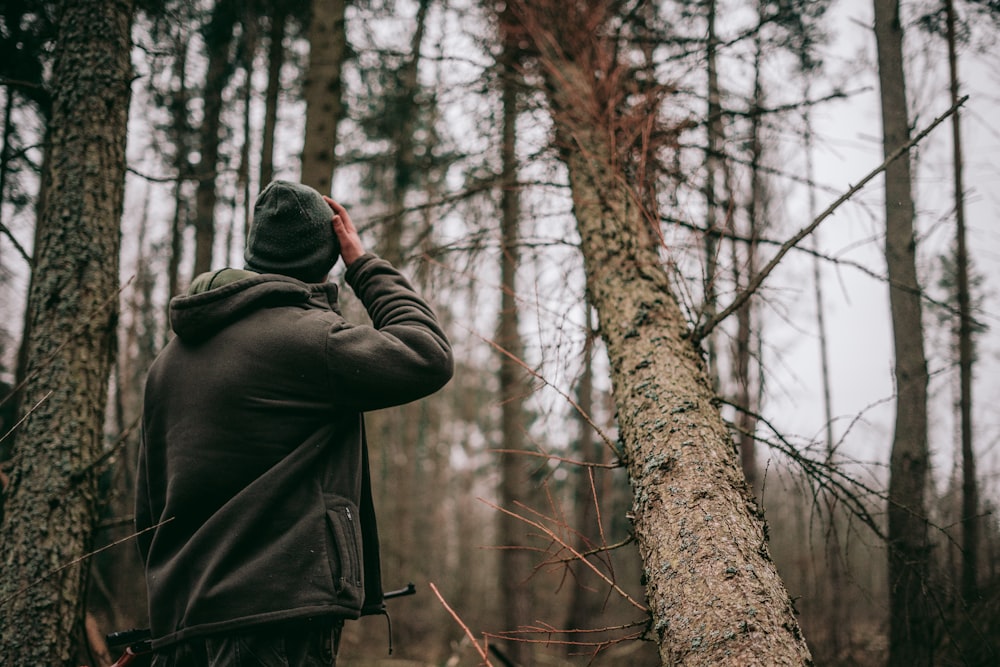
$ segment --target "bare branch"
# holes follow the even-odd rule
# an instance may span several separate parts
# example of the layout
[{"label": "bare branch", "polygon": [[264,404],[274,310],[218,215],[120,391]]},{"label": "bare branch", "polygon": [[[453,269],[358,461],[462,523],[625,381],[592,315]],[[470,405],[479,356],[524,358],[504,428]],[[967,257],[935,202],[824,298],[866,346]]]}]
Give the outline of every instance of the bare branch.
[{"label": "bare branch", "polygon": [[810,234],[827,218],[872,180],[884,171],[894,161],[907,153],[911,148],[922,140],[941,123],[953,114],[969,99],[966,95],[945,112],[934,120],[931,124],[893,152],[882,164],[867,175],[834,202],[811,223],[803,228],[782,245],[776,254],[761,271],[754,276],[747,288],[735,297],[732,303],[704,324],[696,327],[691,335],[695,344],[699,344],[718,325],[746,303],[789,251]]},{"label": "bare branch", "polygon": [[51,577],[73,566],[81,563],[101,553],[126,542],[132,540],[145,533],[156,529],[174,520],[175,517],[170,517],[154,525],[115,541],[96,550],[92,551],[58,567],[43,575],[2,599],[0,599],[0,607],[4,606],[12,600]]},{"label": "bare branch", "polygon": [[617,449],[610,438],[579,405],[575,400],[564,391],[550,382],[546,378],[530,367],[522,360],[505,349],[493,340],[484,337],[468,328],[467,331],[500,352],[520,366],[532,376],[553,389],[568,402],[595,432],[600,436],[602,440],[617,457]]},{"label": "bare branch", "polygon": [[638,609],[648,613],[648,608],[635,600],[615,582],[602,572],[578,551],[568,544],[552,530],[540,523],[510,510],[501,507],[480,497],[480,501],[494,509],[540,530],[552,540],[574,555],[576,559],[583,563],[617,592],[623,598]]},{"label": "bare branch", "polygon": [[14,236],[9,228],[0,221],[0,230],[4,235],[8,237],[15,249],[30,267],[32,262],[32,258]]},{"label": "bare branch", "polygon": [[492,667],[487,654],[486,647],[484,641],[484,646],[480,646],[479,642],[476,640],[468,626],[467,626],[453,609],[444,599],[434,583],[430,581],[429,587],[444,607],[456,622],[462,629],[474,646],[482,659],[483,663],[486,667]]}]

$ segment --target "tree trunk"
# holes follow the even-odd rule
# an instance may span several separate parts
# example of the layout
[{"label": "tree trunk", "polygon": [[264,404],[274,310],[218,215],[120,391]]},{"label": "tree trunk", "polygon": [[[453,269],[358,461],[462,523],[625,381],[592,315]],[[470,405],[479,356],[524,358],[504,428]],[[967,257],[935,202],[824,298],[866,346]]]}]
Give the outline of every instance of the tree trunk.
[{"label": "tree trunk", "polygon": [[308,39],[310,46],[309,64],[304,89],[306,108],[305,134],[302,155],[301,182],[325,194],[330,194],[332,178],[336,163],[337,129],[343,115],[342,88],[342,66],[347,53],[347,44],[345,14],[346,0],[313,0],[311,18],[308,30]]},{"label": "tree trunk", "polygon": [[[517,361],[523,359],[523,345],[520,337],[516,274],[519,261],[519,229],[521,222],[516,146],[518,107],[518,82],[516,45],[505,41],[499,63],[502,107],[501,148],[501,305],[496,343],[503,349],[499,355],[499,397],[501,408],[500,499],[502,507],[517,512],[517,503],[529,504],[531,458],[523,455],[526,427],[524,401],[529,391],[524,369]],[[533,552],[525,545],[526,524],[506,514],[501,514],[499,529],[500,553],[499,572],[504,624],[507,632],[532,623],[533,596],[530,582],[534,561]],[[533,664],[529,644],[515,640],[507,643],[507,655],[515,664],[527,666]]]},{"label": "tree trunk", "polygon": [[[187,109],[190,92],[187,87],[186,71],[188,55],[188,41],[177,35],[173,41],[174,55],[172,62],[172,74],[177,80],[177,89],[171,95],[169,106],[171,125],[170,133],[174,149],[174,160],[175,177],[173,197],[174,201],[174,210],[169,229],[168,288],[167,298],[164,305],[164,321],[169,321],[169,300],[178,294],[180,289],[180,263],[183,250],[183,231],[188,218],[188,211],[185,193],[185,182],[191,177],[192,167],[190,160],[191,146],[193,136]],[[164,327],[164,345],[172,334],[169,327]]]},{"label": "tree trunk", "polygon": [[389,93],[393,99],[390,112],[395,121],[393,169],[393,180],[388,203],[389,208],[382,237],[382,256],[398,266],[404,259],[404,212],[406,197],[413,183],[416,170],[415,153],[416,140],[414,134],[418,119],[417,96],[420,90],[418,76],[422,45],[426,30],[426,22],[431,0],[419,0],[409,58],[396,74],[396,88]]},{"label": "tree trunk", "polygon": [[281,88],[281,72],[284,62],[285,53],[283,40],[286,28],[287,16],[283,8],[278,6],[270,18],[270,25],[268,55],[268,83],[265,95],[265,109],[260,168],[260,188],[263,189],[273,178],[273,165],[274,143],[279,92]]},{"label": "tree trunk", "polygon": [[[840,659],[844,636],[850,637],[850,625],[844,617],[844,604],[842,552],[837,524],[838,503],[831,493],[826,493],[824,499],[826,511],[825,550],[827,570],[826,587],[828,594],[823,603],[828,608],[826,625],[829,641],[829,653],[835,662]],[[812,258],[812,270],[820,367],[820,377],[824,420],[825,464],[832,467],[836,465],[834,456],[836,444],[834,437],[831,379],[823,284],[820,258],[815,253]],[[808,196],[809,219],[813,220],[818,216],[813,155],[814,147],[811,110],[806,108],[803,114],[803,147],[807,182],[809,183]],[[818,229],[810,238],[812,249],[818,252],[820,245]],[[802,99],[811,99],[811,87],[807,82]]]},{"label": "tree trunk", "polygon": [[569,152],[567,160],[586,268],[588,292],[601,321],[601,332],[609,350],[623,452],[634,493],[633,524],[643,561],[654,636],[664,665],[746,665],[809,664],[809,653],[799,631],[790,600],[768,554],[762,517],[756,508],[737,461],[730,434],[715,407],[713,390],[698,351],[689,342],[687,325],[655,255],[635,256],[635,228],[648,223],[629,202],[629,195],[614,184],[610,148],[601,134],[575,132],[580,152]]},{"label": "tree trunk", "polygon": [[[243,86],[243,114],[242,121],[243,137],[237,174],[237,188],[239,195],[233,199],[233,212],[227,234],[226,245],[225,266],[233,266],[233,259],[242,260],[242,249],[236,247],[236,241],[245,237],[251,223],[253,210],[253,198],[251,194],[251,185],[250,166],[253,137],[252,109],[254,93],[253,88],[253,77],[258,41],[258,15],[252,6],[247,6],[242,20],[243,30],[241,44],[242,58],[245,71],[245,78]],[[242,198],[243,215],[241,221],[236,210],[236,200]],[[260,189],[264,188],[266,184],[260,184]]]},{"label": "tree trunk", "polygon": [[[582,646],[593,639],[586,630],[598,623],[606,596],[603,591],[606,587],[584,563],[574,563],[572,597],[567,616],[566,627],[572,631],[567,638],[567,658],[582,653]],[[573,456],[586,463],[597,465],[603,463],[602,450],[593,427],[582,415],[592,416],[594,407],[594,333],[590,328],[592,309],[588,306],[586,310],[588,328],[583,354],[583,366],[576,393],[576,402],[580,412],[576,421],[578,431]],[[580,467],[573,479],[573,507],[575,511],[574,532],[577,537],[575,547],[578,553],[587,554],[602,544],[602,534],[597,503],[607,498],[599,497],[593,467]]]},{"label": "tree trunk", "polygon": [[[960,389],[959,403],[962,463],[962,512],[961,517],[962,537],[961,586],[962,597],[967,606],[978,599],[978,553],[979,547],[978,492],[973,441],[972,406],[972,368],[974,355],[972,335],[968,256],[966,234],[960,113],[957,109],[952,117],[954,188],[956,216],[956,287],[959,315],[958,338]],[[955,12],[953,0],[945,0],[949,62],[951,103],[956,105],[960,97],[955,32]]]},{"label": "tree trunk", "polygon": [[130,38],[133,3],[129,0],[75,0],[62,3],[53,70],[54,96],[50,126],[51,151],[43,173],[47,195],[40,219],[28,313],[31,322],[22,413],[30,413],[17,436],[0,540],[4,546],[0,582],[0,663],[7,665],[74,665],[83,635],[83,597],[87,569],[73,562],[91,551],[98,510],[97,461],[102,451],[103,426],[118,309],[119,224],[123,202],[126,125],[131,83]]},{"label": "tree trunk", "polygon": [[[925,594],[929,571],[929,549],[925,502],[925,490],[928,474],[927,416],[927,368],[924,352],[920,297],[915,265],[914,205],[911,193],[910,160],[901,158],[888,165],[885,173],[886,239],[885,244],[895,356],[896,417],[890,462],[888,522],[888,552],[890,631],[889,662],[890,666],[913,667],[931,664],[933,651],[933,627]],[[902,37],[898,0],[875,0],[875,33],[877,44],[883,127],[883,146],[886,157],[909,140],[909,126],[903,68]]]},{"label": "tree trunk", "polygon": [[619,62],[602,39],[601,7],[524,0],[515,5],[539,53],[561,156],[567,167],[584,260],[588,297],[599,315],[601,334],[608,348],[619,427],[620,457],[626,466],[635,494],[631,517],[644,568],[651,637],[657,643],[663,665],[806,665],[812,660],[797,623],[791,601],[769,556],[763,520],[743,477],[731,435],[716,406],[715,395],[699,350],[692,344],[689,327],[673,293],[656,247],[646,243],[658,221],[646,217],[623,171],[631,160],[646,158],[636,145],[617,141],[651,117],[644,106],[635,118],[624,116],[623,89],[607,85],[621,73],[607,70],[605,64]]},{"label": "tree trunk", "polygon": [[205,31],[205,39],[208,52],[208,62],[203,96],[204,102],[204,114],[199,133],[200,160],[197,177],[195,224],[195,253],[193,277],[212,269],[215,234],[215,211],[217,200],[217,183],[223,93],[232,71],[230,52],[237,9],[233,0],[219,0],[215,6],[212,17]]},{"label": "tree trunk", "polygon": [[[707,0],[707,28],[706,51],[708,100],[706,120],[707,137],[705,163],[706,232],[704,237],[705,253],[705,271],[703,317],[709,322],[717,313],[717,294],[718,244],[721,230],[718,219],[719,203],[717,180],[723,155],[725,141],[721,103],[721,95],[718,77],[718,41],[716,33],[717,0]],[[719,389],[716,334],[711,332],[706,338],[706,364],[715,389]],[[728,226],[728,219],[723,223]]]},{"label": "tree trunk", "polygon": [[[750,487],[757,494],[760,490],[756,457],[756,436],[758,404],[754,384],[751,369],[754,353],[753,309],[756,299],[751,297],[736,312],[736,331],[733,343],[733,379],[735,390],[734,402],[738,409],[735,421],[742,469]],[[763,147],[760,135],[762,130],[760,111],[763,101],[763,89],[761,79],[762,42],[759,32],[755,38],[754,82],[749,143],[750,155],[750,189],[747,210],[747,235],[746,258],[741,267],[736,241],[732,240],[733,250],[733,270],[734,288],[741,291],[755,279],[760,229],[766,217],[766,205],[761,166]],[[745,284],[741,282],[741,274],[745,271]]]}]

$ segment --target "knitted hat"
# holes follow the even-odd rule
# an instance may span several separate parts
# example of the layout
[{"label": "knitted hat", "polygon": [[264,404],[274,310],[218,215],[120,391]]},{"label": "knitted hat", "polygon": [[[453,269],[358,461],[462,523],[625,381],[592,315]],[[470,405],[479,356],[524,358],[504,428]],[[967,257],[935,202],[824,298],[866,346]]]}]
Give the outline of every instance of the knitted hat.
[{"label": "knitted hat", "polygon": [[322,283],[340,256],[340,247],[332,228],[333,212],[319,192],[309,186],[277,179],[270,183],[257,197],[244,255],[247,268],[262,273],[277,273],[309,283]]}]

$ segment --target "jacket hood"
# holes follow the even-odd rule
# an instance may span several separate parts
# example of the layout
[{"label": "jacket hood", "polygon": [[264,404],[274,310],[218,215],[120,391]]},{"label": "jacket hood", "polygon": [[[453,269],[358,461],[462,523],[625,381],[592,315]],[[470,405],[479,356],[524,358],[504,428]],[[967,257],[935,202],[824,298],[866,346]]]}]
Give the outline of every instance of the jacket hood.
[{"label": "jacket hood", "polygon": [[336,308],[338,290],[334,283],[308,284],[287,276],[230,270],[234,272],[223,276],[231,280],[219,286],[212,286],[220,280],[205,279],[208,274],[197,277],[192,284],[193,293],[176,297],[170,301],[170,315],[171,327],[178,337],[186,342],[194,342],[208,338],[235,321],[257,310],[264,308],[304,304],[318,297],[327,308]]}]

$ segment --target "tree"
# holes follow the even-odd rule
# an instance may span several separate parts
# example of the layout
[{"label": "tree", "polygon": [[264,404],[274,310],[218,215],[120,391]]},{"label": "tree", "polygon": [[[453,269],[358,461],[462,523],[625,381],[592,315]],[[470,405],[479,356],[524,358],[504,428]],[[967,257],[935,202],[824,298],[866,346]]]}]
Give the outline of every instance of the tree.
[{"label": "tree", "polygon": [[203,94],[204,108],[202,120],[198,131],[200,158],[197,168],[197,177],[195,221],[195,256],[193,277],[212,269],[216,227],[215,212],[217,200],[217,186],[223,92],[233,72],[231,49],[234,28],[241,7],[233,0],[217,0],[210,18],[203,31],[208,57]]},{"label": "tree", "polygon": [[651,163],[650,154],[670,137],[651,124],[667,89],[649,86],[642,95],[629,94],[627,62],[610,21],[619,3],[585,4],[523,1],[514,3],[521,30],[534,46],[555,130],[557,146],[568,173],[584,262],[588,299],[597,312],[611,365],[620,439],[618,454],[627,469],[634,490],[633,527],[643,561],[651,635],[658,645],[662,664],[717,665],[807,664],[812,661],[795,619],[792,603],[768,554],[763,521],[740,470],[730,434],[719,413],[709,377],[659,257],[655,230],[625,172]]},{"label": "tree", "polygon": [[285,3],[279,1],[270,14],[268,36],[268,81],[265,97],[265,110],[261,153],[260,176],[259,180],[261,188],[265,187],[273,178],[274,137],[277,120],[278,97],[281,86],[281,71],[285,61],[285,51],[284,42],[288,13]]},{"label": "tree", "polygon": [[[504,39],[498,63],[502,116],[501,133],[500,218],[501,305],[496,341],[499,347],[499,398],[501,403],[500,498],[503,507],[512,508],[530,501],[530,459],[524,455],[526,423],[525,399],[530,391],[521,360],[524,352],[519,327],[519,309],[517,297],[517,271],[520,254],[519,250],[521,217],[518,179],[517,126],[519,108],[518,45]],[[500,514],[499,539],[503,549],[500,554],[499,578],[505,627],[511,632],[532,620],[533,594],[529,580],[533,569],[533,554],[523,543],[524,524],[512,515]],[[516,665],[533,665],[527,643],[515,641],[507,644],[508,655]]]},{"label": "tree", "polygon": [[78,561],[90,550],[99,504],[96,481],[102,453],[103,422],[118,306],[119,223],[123,204],[126,126],[131,77],[132,1],[72,0],[60,4],[53,70],[52,112],[49,123],[50,150],[43,170],[47,194],[41,211],[29,301],[30,338],[26,342],[27,370],[21,412],[26,418],[17,435],[0,539],[4,545],[0,588],[0,663],[12,665],[74,665],[83,627],[82,598],[86,576]]},{"label": "tree", "polygon": [[309,50],[309,64],[305,79],[304,94],[306,105],[305,134],[302,156],[301,181],[323,193],[330,193],[333,174],[336,162],[337,129],[344,113],[342,99],[342,69],[347,53],[346,21],[345,16],[346,0],[313,0],[308,32]]},{"label": "tree", "polygon": [[[889,665],[915,667],[933,663],[933,626],[926,596],[930,559],[925,494],[928,477],[929,457],[927,438],[927,366],[923,346],[923,328],[920,290],[916,273],[916,244],[910,161],[906,156],[888,165],[885,172],[886,257],[895,360],[896,418],[890,459],[888,500],[889,640]],[[883,128],[883,151],[887,158],[910,139],[903,62],[903,33],[898,0],[874,0],[874,10]]]},{"label": "tree", "polygon": [[[978,555],[979,547],[978,512],[978,491],[973,441],[972,400],[973,361],[974,353],[970,290],[969,262],[966,235],[961,128],[960,115],[957,110],[952,118],[953,175],[956,223],[956,292],[958,307],[958,350],[960,383],[959,402],[962,472],[962,546],[961,595],[966,605],[972,605],[978,597]],[[956,47],[955,9],[953,0],[945,0],[951,104],[957,104],[959,100],[959,83]]]}]

